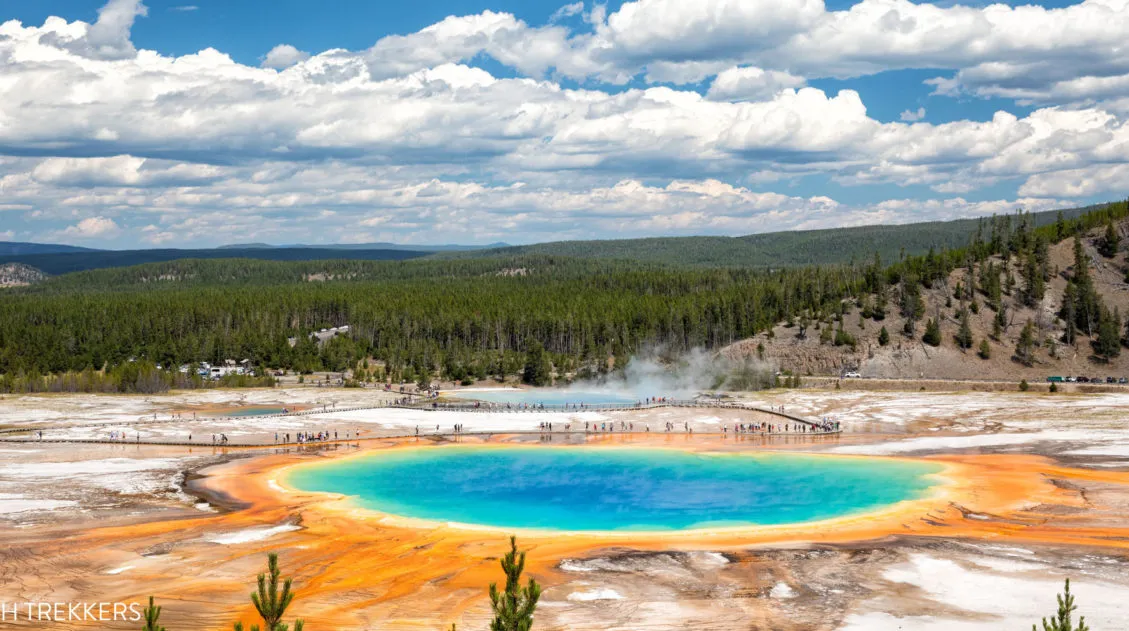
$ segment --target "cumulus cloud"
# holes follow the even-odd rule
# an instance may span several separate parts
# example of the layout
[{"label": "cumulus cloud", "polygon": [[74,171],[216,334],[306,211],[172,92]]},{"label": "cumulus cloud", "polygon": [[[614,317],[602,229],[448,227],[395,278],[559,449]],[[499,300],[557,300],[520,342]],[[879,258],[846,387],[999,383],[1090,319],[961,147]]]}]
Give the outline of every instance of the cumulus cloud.
[{"label": "cumulus cloud", "polygon": [[[432,240],[434,226],[480,241],[703,232],[718,234],[983,214],[1019,202],[1034,208],[1115,192],[1129,154],[1129,95],[1117,98],[1123,69],[1113,41],[1129,41],[1129,0],[1090,0],[1062,9],[917,5],[901,0],[864,0],[845,11],[827,11],[819,0],[754,0],[750,2],[637,0],[608,15],[602,5],[566,4],[566,14],[584,14],[591,31],[576,33],[557,23],[534,27],[504,12],[452,16],[415,33],[385,37],[363,51],[330,50],[311,55],[285,44],[273,48],[255,68],[210,48],[180,58],[134,49],[127,32],[145,7],[138,1],[111,0],[94,26],[52,17],[41,26],[0,23],[0,157],[0,184],[6,209],[38,209],[80,233],[83,220],[108,220],[118,232],[104,231],[93,238],[202,239],[237,232],[253,240],[301,240],[314,221],[328,241],[358,238],[357,225],[370,240]],[[880,123],[854,89],[830,93],[808,86],[805,77],[848,76],[900,67],[953,68],[932,83],[939,94],[962,95],[1003,88],[1038,103],[1071,95],[1071,107],[1041,107],[1022,117],[1001,110],[989,119],[925,123],[925,107],[904,111],[901,122]],[[920,185],[946,199],[846,205],[819,195],[773,192],[820,178],[851,186]],[[1005,182],[1022,182],[1011,200],[976,202],[976,191]],[[610,86],[638,78],[677,85],[712,78],[706,91],[666,86]],[[515,77],[498,77],[472,64],[482,54],[517,70]],[[1076,77],[1039,70],[1068,58],[1078,63]],[[1061,35],[1068,20],[1076,20],[1070,45]],[[583,78],[582,87],[565,87],[559,77]]]},{"label": "cumulus cloud", "polygon": [[[487,11],[475,16],[451,17],[414,35],[385,37],[372,48],[376,76],[390,64],[408,71],[435,64],[464,61],[485,53],[533,77],[552,71],[576,79],[590,78],[622,84],[639,75],[656,82],[696,83],[732,66],[751,66],[798,76],[847,78],[899,69],[951,69],[954,73],[937,78],[946,87],[938,93],[1014,98],[1033,103],[1072,103],[1124,96],[1129,90],[1129,67],[1123,43],[1129,34],[1129,0],[1089,0],[1057,9],[1033,5],[1012,7],[999,3],[986,6],[943,5],[905,0],[861,0],[845,10],[828,11],[821,0],[701,0],[635,0],[609,14],[598,4],[586,15],[592,31],[572,33],[556,26],[532,27],[510,15]],[[579,10],[574,3],[561,11]],[[392,52],[405,59],[397,63]]]},{"label": "cumulus cloud", "polygon": [[264,57],[260,66],[267,68],[272,68],[281,70],[305,61],[310,58],[310,54],[300,50],[293,46],[288,44],[280,44],[271,49]]},{"label": "cumulus cloud", "polygon": [[1129,179],[1129,164],[1096,165],[1080,169],[1074,169],[1031,175],[1018,190],[1025,195],[1048,196],[1047,195],[1071,198],[1082,198],[1096,195],[1123,196],[1126,189],[1126,183]]},{"label": "cumulus cloud", "polygon": [[900,120],[907,122],[916,122],[924,119],[926,112],[925,107],[919,107],[916,111],[912,110],[904,110],[900,115]]},{"label": "cumulus cloud", "polygon": [[738,68],[734,67],[719,73],[713,81],[707,93],[708,98],[716,100],[741,101],[756,101],[767,100],[782,90],[799,88],[805,85],[805,79],[785,72],[749,67]]},{"label": "cumulus cloud", "polygon": [[136,51],[130,39],[130,32],[136,18],[147,15],[147,9],[141,0],[110,0],[99,11],[99,16],[96,22],[91,25],[76,23],[73,27],[50,30],[45,34],[46,41],[51,42],[84,56],[106,60],[124,59],[134,56]]},{"label": "cumulus cloud", "polygon": [[577,15],[582,13],[584,9],[584,4],[583,0],[579,0],[579,1],[562,6],[555,11],[549,18],[550,23],[556,22],[563,19]]},{"label": "cumulus cloud", "polygon": [[47,158],[33,168],[30,175],[35,182],[66,187],[152,187],[200,185],[215,180],[222,170],[210,165],[183,163],[139,158],[127,155],[100,158]]},{"label": "cumulus cloud", "polygon": [[63,236],[86,239],[97,237],[101,237],[110,236],[118,233],[119,228],[115,221],[112,219],[101,216],[97,216],[84,219],[62,231]]}]

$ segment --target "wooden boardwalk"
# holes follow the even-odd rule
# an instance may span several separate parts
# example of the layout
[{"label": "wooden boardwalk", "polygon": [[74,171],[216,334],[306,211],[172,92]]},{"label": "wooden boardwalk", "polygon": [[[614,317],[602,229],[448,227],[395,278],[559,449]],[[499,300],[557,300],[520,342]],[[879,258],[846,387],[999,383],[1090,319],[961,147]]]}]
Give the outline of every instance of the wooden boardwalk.
[{"label": "wooden boardwalk", "polygon": [[827,428],[823,423],[774,409],[731,402],[690,400],[665,400],[641,403],[588,405],[557,405],[518,407],[490,404],[456,403],[435,401],[407,404],[384,402],[378,405],[341,407],[326,407],[276,414],[217,417],[207,416],[188,418],[149,419],[141,418],[126,422],[109,422],[56,426],[48,425],[0,430],[0,434],[34,434],[56,430],[65,430],[193,422],[240,421],[294,417],[303,417],[346,412],[391,409],[410,409],[440,414],[444,412],[495,413],[538,413],[625,412],[667,408],[723,409],[763,413],[805,426],[806,431],[690,432],[677,431],[671,432],[592,430],[582,429],[563,431],[528,430],[443,432],[392,434],[371,437],[303,442],[273,443],[225,443],[148,440],[125,440],[69,438],[0,437],[2,443],[39,443],[141,445],[229,448],[301,447],[372,440],[390,440],[407,438],[509,435],[579,436],[633,435],[763,436],[768,437],[823,436],[840,434],[842,429]]}]

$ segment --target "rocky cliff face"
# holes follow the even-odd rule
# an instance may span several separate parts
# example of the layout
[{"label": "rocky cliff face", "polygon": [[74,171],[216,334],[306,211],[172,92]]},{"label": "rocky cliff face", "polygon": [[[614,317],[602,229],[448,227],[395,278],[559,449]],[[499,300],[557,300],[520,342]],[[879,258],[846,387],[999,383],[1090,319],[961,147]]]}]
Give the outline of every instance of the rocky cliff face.
[{"label": "rocky cliff face", "polygon": [[39,282],[46,279],[47,275],[43,272],[33,267],[20,263],[5,263],[0,265],[0,287],[5,287],[24,286]]}]

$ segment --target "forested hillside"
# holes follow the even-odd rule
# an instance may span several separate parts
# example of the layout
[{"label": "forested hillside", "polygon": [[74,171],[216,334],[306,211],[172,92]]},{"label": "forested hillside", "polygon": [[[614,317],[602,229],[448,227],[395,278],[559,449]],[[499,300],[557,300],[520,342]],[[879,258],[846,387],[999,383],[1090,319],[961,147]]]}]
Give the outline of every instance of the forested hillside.
[{"label": "forested hillside", "polygon": [[[310,264],[192,261],[183,275],[231,281],[143,281],[117,288],[101,273],[119,278],[130,269],[90,273],[80,279],[64,277],[24,291],[0,304],[0,372],[10,375],[79,371],[141,358],[165,365],[246,357],[261,365],[299,370],[344,369],[369,356],[382,360],[389,378],[414,380],[440,373],[451,378],[511,374],[519,370],[531,342],[543,344],[559,369],[606,369],[608,360],[624,362],[632,350],[653,341],[679,348],[717,347],[753,334],[798,308],[825,309],[860,290],[862,271],[846,268],[809,269],[770,273],[735,270],[678,270],[545,257],[478,261],[383,264],[350,263],[357,272],[353,280],[300,280],[311,273]],[[305,334],[313,330],[349,324],[352,338],[339,337],[319,349]],[[265,280],[243,281],[255,274],[235,271],[245,265],[258,270],[277,266]],[[169,275],[169,269],[136,268],[144,279]],[[323,277],[334,277],[341,269],[329,265]],[[294,335],[300,340],[292,349],[286,339]]]},{"label": "forested hillside", "polygon": [[[979,229],[983,232],[986,219],[963,219],[954,221],[767,233],[736,237],[685,237],[553,242],[447,255],[453,257],[543,254],[584,258],[613,258],[649,262],[708,267],[725,266],[770,268],[838,264],[869,261],[876,253],[885,261],[896,261],[904,255],[923,255],[931,249],[938,251],[966,247]],[[1091,207],[1061,211],[1050,211],[1025,215],[1030,226],[1037,227],[1055,222],[1060,214],[1066,219],[1072,219],[1095,209]]]},{"label": "forested hillside", "polygon": [[[846,325],[846,316],[901,325],[885,334],[937,346],[952,344],[947,322],[960,322],[959,345],[967,351],[980,339],[963,331],[966,320],[1010,314],[1014,306],[1053,302],[1048,285],[1066,283],[1065,298],[1052,308],[1061,316],[1057,334],[1053,322],[1032,323],[1013,352],[1024,363],[1034,361],[1050,334],[1075,347],[1092,346],[1100,358],[1119,353],[1123,320],[1086,278],[1090,263],[1081,245],[1075,245],[1074,265],[1064,272],[1050,261],[1051,244],[1070,242],[1102,227],[1116,235],[1115,223],[1129,216],[1129,208],[1121,201],[1070,219],[1064,214],[1038,228],[1030,215],[999,217],[979,225],[968,247],[927,252],[885,264],[877,255],[851,265],[765,269],[731,267],[707,268],[537,255],[466,259],[394,261],[330,261],[186,260],[64,275],[30,287],[10,289],[0,305],[0,390],[83,387],[92,372],[125,366],[177,366],[184,363],[246,358],[261,367],[341,371],[364,363],[363,377],[380,380],[470,380],[535,372],[539,377],[594,374],[616,369],[641,347],[660,346],[672,352],[698,347],[717,349],[760,334],[774,335],[785,322],[799,339],[817,330],[820,345],[855,348],[859,341]],[[319,346],[308,335],[319,328],[350,325],[350,332]],[[1120,242],[1110,236],[1103,247],[1120,257]],[[42,377],[84,371],[87,380]],[[923,295],[946,297],[928,308]],[[1006,345],[1006,331],[993,344]],[[529,365],[553,368],[530,372]]]},{"label": "forested hillside", "polygon": [[[215,259],[238,258],[281,261],[318,261],[346,258],[352,260],[404,260],[416,258],[454,259],[510,257],[524,255],[546,255],[579,258],[609,259],[697,267],[745,267],[768,268],[846,264],[868,261],[876,252],[884,261],[895,261],[905,255],[920,255],[930,251],[965,247],[978,230],[983,230],[985,219],[967,219],[955,221],[757,234],[737,237],[685,237],[554,242],[520,246],[402,245],[381,243],[314,246],[308,245],[273,246],[261,243],[234,244],[211,249],[92,250],[73,246],[0,242],[0,262],[26,263],[51,275],[186,259]],[[1030,224],[1036,227],[1055,221],[1060,212],[1053,211],[1026,215]],[[1064,210],[1060,214],[1070,220],[1094,208]]]}]

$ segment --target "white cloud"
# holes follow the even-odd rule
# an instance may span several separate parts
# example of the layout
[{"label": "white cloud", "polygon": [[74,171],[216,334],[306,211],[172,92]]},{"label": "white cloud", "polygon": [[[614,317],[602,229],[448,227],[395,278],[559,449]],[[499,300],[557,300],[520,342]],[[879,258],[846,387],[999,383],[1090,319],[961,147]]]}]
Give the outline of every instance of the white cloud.
[{"label": "white cloud", "polygon": [[180,5],[178,6],[174,6],[168,9],[172,11],[185,12],[191,12],[196,11],[200,8],[196,5]]},{"label": "white cloud", "polygon": [[904,110],[900,115],[900,120],[907,122],[914,122],[921,121],[926,116],[926,111],[924,107],[919,107],[916,111],[908,110]]},{"label": "white cloud", "polygon": [[[0,23],[0,157],[0,184],[6,208],[33,208],[73,233],[88,219],[107,219],[122,231],[96,238],[207,240],[218,234],[242,233],[250,240],[302,240],[315,217],[328,240],[351,238],[359,224],[385,239],[427,238],[434,225],[483,240],[564,236],[745,231],[978,214],[996,205],[957,198],[907,205],[843,204],[818,196],[741,188],[786,187],[812,175],[859,187],[883,183],[926,186],[944,196],[969,196],[989,185],[1024,181],[1014,195],[1040,206],[1115,192],[1129,155],[1129,98],[1067,107],[1043,107],[1021,117],[1002,111],[985,121],[924,122],[924,106],[889,124],[874,120],[854,89],[831,94],[807,86],[803,75],[824,76],[922,64],[959,71],[934,83],[951,94],[1017,85],[1014,67],[1033,56],[1053,61],[1074,54],[1081,70],[1076,78],[1035,77],[1031,94],[1090,77],[1102,58],[1111,78],[1103,93],[1115,94],[1120,58],[1108,52],[1129,0],[1090,0],[1066,9],[913,5],[903,0],[866,0],[841,13],[807,0],[703,1],[639,0],[608,16],[601,4],[590,6],[591,33],[573,33],[559,25],[532,27],[504,12],[449,17],[416,33],[383,38],[364,51],[330,50],[311,56],[285,44],[272,49],[260,67],[244,65],[211,48],[178,58],[132,48],[127,29],[144,5],[113,0],[94,26],[52,18],[41,26]],[[555,79],[561,76],[627,81],[641,72],[651,81],[692,82],[714,76],[707,93],[668,87],[610,89],[590,81],[570,90]],[[500,78],[463,62],[484,53],[518,70],[518,78]],[[1063,48],[1059,22],[1070,18],[1079,44]],[[1020,36],[1031,28],[1045,29],[1053,47]]]},{"label": "white cloud", "polygon": [[1081,198],[1098,195],[1115,196],[1124,196],[1129,180],[1129,164],[1122,163],[1109,165],[1097,165],[1084,168],[1037,174],[1029,177],[1019,189],[1022,195],[1057,196],[1071,198]]},{"label": "white cloud", "polygon": [[182,186],[204,184],[217,178],[221,172],[220,168],[200,164],[178,163],[122,155],[103,158],[48,158],[37,164],[30,175],[36,182],[60,186],[92,188],[106,186],[125,186],[130,187],[153,186]]},{"label": "white cloud", "polygon": [[640,74],[652,81],[696,83],[731,66],[753,66],[800,76],[846,78],[905,68],[952,69],[954,76],[937,78],[947,86],[941,93],[1017,98],[1037,103],[1080,102],[1129,95],[1129,63],[1122,47],[1129,32],[1129,0],[1088,0],[1062,8],[992,4],[986,6],[942,5],[904,0],[863,0],[842,11],[827,11],[820,0],[701,0],[641,0],[627,2],[610,15],[599,4],[586,16],[594,31],[573,34],[555,27],[533,28],[507,14],[485,12],[476,16],[452,17],[417,34],[384,38],[372,49],[385,64],[394,62],[380,52],[396,51],[417,69],[425,57],[432,64],[467,60],[482,52],[535,77],[552,69],[565,76],[623,83]]},{"label": "white cloud", "polygon": [[712,83],[707,94],[708,98],[715,100],[742,101],[760,101],[769,99],[782,90],[799,88],[805,85],[805,79],[783,72],[752,67],[733,67],[719,73]]},{"label": "white cloud", "polygon": [[83,56],[99,59],[125,59],[134,56],[136,52],[130,38],[130,31],[136,18],[147,15],[147,9],[141,0],[111,0],[99,10],[98,20],[90,26],[76,21],[73,28],[50,30],[45,34],[46,41],[55,43]]},{"label": "white cloud", "polygon": [[281,70],[310,59],[310,54],[300,50],[293,46],[288,44],[280,44],[271,49],[264,57],[260,66],[267,68],[272,68]]},{"label": "white cloud", "polygon": [[155,245],[165,244],[176,239],[176,235],[168,231],[163,231],[156,225],[150,224],[141,229],[142,239],[146,242]]},{"label": "white cloud", "polygon": [[582,13],[584,9],[584,4],[583,0],[578,0],[578,1],[559,7],[550,17],[548,22],[553,23],[565,18],[571,17]]},{"label": "white cloud", "polygon": [[119,227],[113,219],[100,216],[89,217],[78,222],[76,225],[70,226],[60,233],[64,236],[87,239],[97,237],[103,237],[115,235],[119,232]]}]

